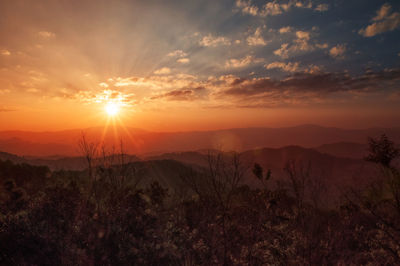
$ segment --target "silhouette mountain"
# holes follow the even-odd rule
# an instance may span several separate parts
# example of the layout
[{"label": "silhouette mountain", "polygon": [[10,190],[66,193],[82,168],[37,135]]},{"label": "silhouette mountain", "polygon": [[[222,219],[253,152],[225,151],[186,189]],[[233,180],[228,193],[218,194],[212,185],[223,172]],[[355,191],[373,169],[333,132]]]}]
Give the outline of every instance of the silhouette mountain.
[{"label": "silhouette mountain", "polygon": [[[395,142],[400,142],[400,128],[376,128],[353,130],[324,127],[312,125],[303,125],[303,126],[280,128],[242,128],[208,131],[174,132],[153,132],[130,128],[118,128],[114,131],[111,127],[107,132],[102,128],[91,128],[83,130],[75,130],[48,132],[0,131],[0,150],[19,155],[42,156],[59,155],[78,156],[79,152],[77,144],[83,131],[89,140],[98,143],[102,142],[109,147],[114,146],[119,147],[121,139],[124,144],[125,152],[132,154],[159,154],[171,152],[194,151],[208,149],[214,149],[226,151],[236,150],[241,151],[265,147],[277,148],[290,145],[295,145],[310,148],[332,143],[349,142],[362,144],[366,142],[368,136],[377,136],[384,133]],[[328,152],[328,148],[322,146],[321,151]]]},{"label": "silhouette mountain", "polygon": [[[378,176],[377,168],[373,163],[367,162],[362,159],[340,157],[320,152],[314,149],[291,145],[280,148],[265,148],[249,150],[239,153],[240,160],[244,169],[247,169],[244,176],[243,183],[255,188],[261,185],[251,171],[254,163],[260,164],[264,170],[271,169],[272,177],[268,183],[271,188],[276,187],[279,182],[289,183],[288,175],[285,169],[287,162],[295,162],[297,173],[308,168],[310,177],[322,184],[326,190],[325,192],[326,204],[333,204],[329,199],[338,198],[347,187],[362,187]],[[145,186],[155,181],[172,190],[182,189],[183,185],[180,175],[200,174],[207,170],[208,164],[207,159],[208,155],[204,150],[195,152],[177,152],[139,158],[133,155],[126,156],[126,161],[135,167],[137,177],[141,179],[141,184]],[[84,157],[72,157],[49,159],[19,157],[15,155],[2,152],[0,156],[0,160],[10,160],[16,163],[27,163],[33,165],[44,165],[53,170],[72,170],[81,171],[85,169],[87,165]],[[228,162],[232,152],[226,152],[221,154]]]},{"label": "silhouette mountain", "polygon": [[345,157],[350,158],[361,159],[365,157],[368,153],[368,146],[367,144],[363,144],[350,142],[341,142],[337,143],[325,144],[318,147],[313,148],[322,153],[324,153],[332,155],[339,157]]}]

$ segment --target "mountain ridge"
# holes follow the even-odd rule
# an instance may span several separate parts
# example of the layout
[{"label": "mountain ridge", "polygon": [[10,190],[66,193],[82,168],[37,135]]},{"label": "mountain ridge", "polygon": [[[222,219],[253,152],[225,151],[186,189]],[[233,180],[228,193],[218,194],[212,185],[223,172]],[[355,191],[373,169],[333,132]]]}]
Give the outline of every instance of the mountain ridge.
[{"label": "mountain ridge", "polygon": [[[118,129],[117,136],[111,128],[107,131],[99,127],[87,129],[87,131],[77,130],[46,132],[42,133],[38,132],[33,133],[22,131],[0,131],[0,150],[18,155],[33,156],[51,156],[55,155],[74,156],[79,155],[78,143],[84,133],[89,141],[99,143],[104,142],[107,147],[119,147],[121,139],[128,153],[135,154],[164,153],[182,151],[189,151],[209,149],[242,151],[265,147],[276,148],[291,145],[298,145],[303,147],[314,148],[324,145],[343,142],[361,144],[365,144],[368,137],[375,137],[381,134],[385,133],[396,142],[400,142],[400,128],[345,129],[312,125],[302,125],[294,127],[274,128],[259,127],[255,128],[239,128],[208,131],[164,132],[154,132],[133,128]],[[323,151],[327,146],[319,148]]]}]

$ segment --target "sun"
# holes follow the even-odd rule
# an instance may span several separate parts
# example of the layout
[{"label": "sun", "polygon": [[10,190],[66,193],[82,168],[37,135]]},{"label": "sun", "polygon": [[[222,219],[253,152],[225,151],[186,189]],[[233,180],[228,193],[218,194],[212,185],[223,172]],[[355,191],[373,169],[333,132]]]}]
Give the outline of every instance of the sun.
[{"label": "sun", "polygon": [[120,105],[118,103],[114,102],[108,102],[105,107],[105,110],[108,115],[112,117],[117,116],[120,111]]}]

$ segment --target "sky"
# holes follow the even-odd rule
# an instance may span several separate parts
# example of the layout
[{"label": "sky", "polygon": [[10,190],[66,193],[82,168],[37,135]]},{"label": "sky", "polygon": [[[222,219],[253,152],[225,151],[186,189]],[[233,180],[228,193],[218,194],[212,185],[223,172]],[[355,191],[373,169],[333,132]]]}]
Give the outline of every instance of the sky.
[{"label": "sky", "polygon": [[[278,127],[305,124],[316,124],[349,128],[384,127],[400,127],[400,1],[364,0],[293,0],[283,1],[231,0],[205,1],[149,0],[145,1],[125,0],[67,0],[1,0],[0,6],[0,130],[21,130],[44,131],[101,126],[112,121],[130,127],[159,131],[181,131],[247,127]],[[108,112],[110,105],[118,109],[113,116]]]}]

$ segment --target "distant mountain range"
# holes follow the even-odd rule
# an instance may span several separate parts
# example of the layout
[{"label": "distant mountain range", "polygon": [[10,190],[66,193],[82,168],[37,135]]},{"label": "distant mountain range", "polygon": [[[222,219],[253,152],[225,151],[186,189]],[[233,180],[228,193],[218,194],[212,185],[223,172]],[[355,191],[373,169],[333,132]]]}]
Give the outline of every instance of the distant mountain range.
[{"label": "distant mountain range", "polygon": [[[269,182],[270,186],[277,186],[277,182],[290,183],[285,167],[288,162],[295,162],[297,172],[309,168],[309,175],[325,187],[325,196],[327,203],[331,197],[336,199],[347,187],[362,187],[379,175],[379,169],[373,164],[359,158],[341,157],[321,152],[316,149],[306,148],[292,145],[280,148],[265,148],[249,150],[239,153],[241,164],[246,170],[243,183],[257,188],[260,184],[251,171],[255,163],[260,164],[265,170],[269,169],[272,173],[272,178]],[[125,157],[126,161],[133,164],[138,170],[137,174],[143,178],[142,183],[147,184],[154,180],[171,189],[178,189],[181,185],[180,175],[190,174],[191,168],[195,171],[206,170],[208,166],[208,154],[204,151],[192,151],[190,152],[176,152],[138,157],[132,155]],[[46,165],[53,170],[84,170],[87,165],[84,157],[67,157],[63,158],[55,157],[46,158],[28,157],[22,157],[7,153],[0,152],[0,160],[10,160],[16,163],[26,163],[34,165]],[[356,144],[350,143],[346,145],[340,143],[336,145],[328,145],[320,146],[319,149],[326,150],[332,150],[337,153],[343,153],[347,147],[352,147]],[[222,153],[223,157],[228,158],[231,153]],[[214,154],[218,151],[213,150],[210,154]]]},{"label": "distant mountain range", "polygon": [[0,132],[0,151],[6,152],[23,156],[77,156],[81,154],[77,145],[83,133],[90,142],[103,143],[109,148],[113,146],[119,147],[122,139],[125,153],[143,155],[150,154],[154,155],[166,153],[213,149],[227,151],[243,151],[265,147],[277,148],[292,145],[296,145],[309,148],[313,148],[321,152],[342,157],[361,158],[364,154],[368,136],[374,137],[383,133],[396,142],[400,142],[400,128],[374,128],[355,130],[316,126],[317,125],[303,125],[294,127],[278,128],[243,128],[208,131],[178,132],[153,132],[131,128],[107,128],[92,128],[81,130],[72,130],[49,132],[5,131]]},{"label": "distant mountain range", "polygon": [[[280,184],[291,184],[285,169],[288,162],[294,162],[298,173],[310,167],[309,176],[324,188],[324,202],[329,205],[336,204],[329,199],[339,199],[343,192],[350,187],[360,188],[380,175],[379,168],[363,159],[368,153],[367,139],[384,133],[396,143],[400,143],[400,129],[373,128],[361,130],[350,130],[309,125],[295,127],[281,128],[252,128],[189,132],[152,132],[136,129],[120,129],[106,131],[101,128],[95,128],[54,132],[38,132],[6,131],[0,132],[0,160],[8,160],[18,163],[25,163],[33,165],[46,165],[52,170],[72,170],[81,171],[87,169],[87,163],[78,147],[78,143],[83,133],[89,142],[104,143],[109,154],[118,153],[121,139],[123,143],[123,151],[126,155],[124,163],[132,163],[145,186],[154,180],[173,190],[178,190],[184,187],[180,176],[205,172],[208,166],[207,161],[208,153],[214,154],[220,152],[224,158],[229,158],[231,151],[237,151],[243,167],[247,169],[242,183],[255,187],[261,186],[251,170],[256,162],[266,170],[271,170],[273,176],[267,185],[276,187]],[[113,132],[120,132],[116,136]]]},{"label": "distant mountain range", "polygon": [[341,142],[337,142],[339,143],[335,143],[325,144],[314,148],[314,149],[322,153],[324,153],[332,155],[339,157],[355,158],[357,159],[364,158],[367,154],[368,156],[368,145],[367,143],[363,143]]},{"label": "distant mountain range", "polygon": [[[4,152],[0,152],[0,160],[4,161],[9,160],[15,163],[20,164],[22,163],[39,166],[48,166],[50,170],[56,171],[59,170],[66,170],[81,171],[87,169],[87,163],[86,158],[82,157],[83,156],[75,157],[56,156],[48,157],[37,157],[27,156],[23,157],[8,153]],[[125,155],[125,162],[129,163],[132,162],[141,161],[138,157],[134,155]]]}]

